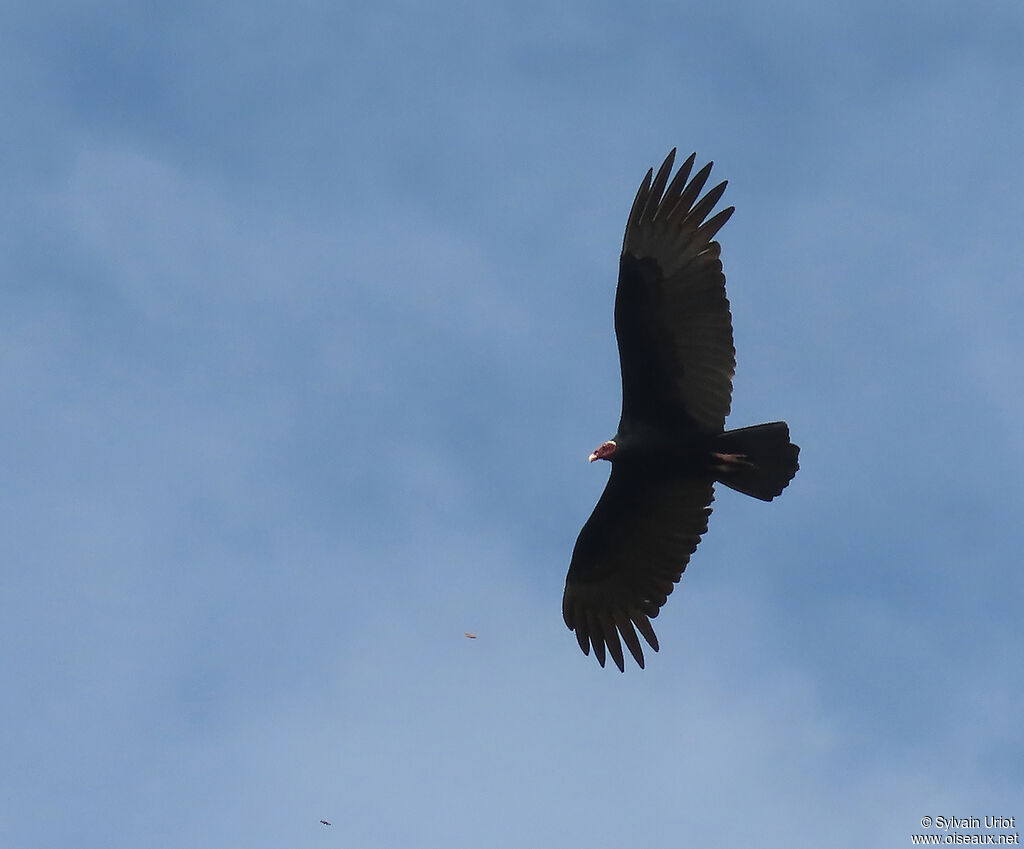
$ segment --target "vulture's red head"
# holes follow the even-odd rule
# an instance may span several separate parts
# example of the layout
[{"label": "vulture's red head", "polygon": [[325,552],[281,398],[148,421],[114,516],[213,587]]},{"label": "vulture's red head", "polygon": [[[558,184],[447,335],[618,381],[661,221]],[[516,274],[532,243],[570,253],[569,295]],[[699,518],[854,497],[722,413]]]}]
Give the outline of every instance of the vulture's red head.
[{"label": "vulture's red head", "polygon": [[613,439],[605,442],[594,451],[588,458],[590,462],[601,459],[605,459],[610,460],[617,448],[617,444]]}]

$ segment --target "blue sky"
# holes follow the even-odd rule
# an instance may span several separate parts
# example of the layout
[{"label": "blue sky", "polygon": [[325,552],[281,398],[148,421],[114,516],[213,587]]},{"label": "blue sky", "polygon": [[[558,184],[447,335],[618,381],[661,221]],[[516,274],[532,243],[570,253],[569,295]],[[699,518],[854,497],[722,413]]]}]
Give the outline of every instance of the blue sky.
[{"label": "blue sky", "polygon": [[[0,212],[0,439],[1,845],[7,847],[151,847],[894,846],[908,843],[924,815],[1024,816],[1022,634],[1024,467],[1021,384],[1024,13],[1018,3],[706,4],[253,3],[42,3],[6,8],[1,65]],[[622,230],[639,179],[674,146],[713,161],[736,213],[720,236],[739,354],[731,425],[788,419],[803,467],[782,498],[768,506],[720,488],[709,532],[657,623],[663,651],[622,675],[581,655],[559,612],[570,548],[607,478],[585,455],[615,430],[620,396],[611,310]]]}]

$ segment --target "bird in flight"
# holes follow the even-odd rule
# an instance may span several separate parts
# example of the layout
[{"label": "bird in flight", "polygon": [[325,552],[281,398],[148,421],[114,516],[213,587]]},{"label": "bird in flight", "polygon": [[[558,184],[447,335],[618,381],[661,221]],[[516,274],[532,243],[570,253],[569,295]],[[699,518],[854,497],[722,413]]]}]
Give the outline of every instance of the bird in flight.
[{"label": "bird in flight", "polygon": [[320,824],[324,826],[330,826],[333,824],[328,821],[321,819]]},{"label": "bird in flight", "polygon": [[655,652],[660,647],[650,621],[665,603],[708,527],[715,482],[767,502],[780,494],[797,472],[799,448],[790,442],[788,425],[782,421],[725,431],[725,420],[730,410],[735,352],[719,243],[712,240],[734,211],[732,206],[708,217],[722,196],[727,182],[720,183],[698,199],[711,172],[710,162],[690,178],[696,155],[690,155],[670,181],[676,150],[672,150],[656,174],[649,170],[638,190],[625,229],[614,311],[622,381],[622,408],[617,433],[588,457],[611,461],[611,478],[575,543],[563,597],[563,617],[586,655],[592,649],[602,668],[608,652],[621,672],[624,668],[623,642],[641,669],[645,660],[637,631]]}]

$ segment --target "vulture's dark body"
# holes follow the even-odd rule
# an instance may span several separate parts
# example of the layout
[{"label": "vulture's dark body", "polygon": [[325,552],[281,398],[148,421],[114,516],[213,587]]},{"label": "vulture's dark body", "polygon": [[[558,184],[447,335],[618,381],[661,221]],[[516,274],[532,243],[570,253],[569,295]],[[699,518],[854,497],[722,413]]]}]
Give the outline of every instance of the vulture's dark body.
[{"label": "vulture's dark body", "polygon": [[669,183],[674,150],[653,179],[650,171],[637,194],[626,227],[615,305],[615,326],[621,365],[623,401],[618,431],[600,457],[613,463],[608,485],[576,542],[566,583],[562,614],[586,654],[592,648],[603,667],[606,649],[623,670],[622,641],[642,668],[645,663],[637,632],[657,651],[658,641],[650,624],[678,581],[707,526],[716,481],[767,502],[780,493],[796,473],[799,449],[789,441],[788,425],[778,422],[728,431],[723,427],[730,407],[735,354],[719,244],[711,239],[732,214],[732,207],[707,218],[724,191],[724,182],[697,200],[710,172],[710,163],[687,182],[695,156],[691,156]]}]

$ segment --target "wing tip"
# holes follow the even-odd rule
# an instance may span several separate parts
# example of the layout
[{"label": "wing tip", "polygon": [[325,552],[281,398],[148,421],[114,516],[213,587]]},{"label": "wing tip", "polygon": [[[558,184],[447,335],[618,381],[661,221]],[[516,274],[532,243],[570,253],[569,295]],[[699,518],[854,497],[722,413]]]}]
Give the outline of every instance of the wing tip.
[{"label": "wing tip", "polygon": [[605,667],[609,655],[620,672],[624,672],[626,655],[622,646],[623,642],[640,670],[646,668],[643,646],[638,636],[637,631],[653,651],[658,653],[660,646],[647,612],[636,609],[629,612],[610,612],[602,614],[587,609],[581,605],[566,604],[563,616],[569,629],[573,631],[580,648],[585,656],[590,656],[592,647],[595,658],[601,667]]},{"label": "wing tip", "polygon": [[[663,249],[686,253],[686,244],[704,246],[732,215],[732,209],[716,214],[712,219],[716,225],[705,229],[703,219],[710,214],[727,187],[728,179],[719,183],[701,197],[702,192],[714,165],[714,161],[709,161],[690,177],[697,153],[692,153],[669,180],[677,149],[673,147],[655,175],[653,167],[648,170],[637,192],[627,220],[622,247],[622,255],[653,250],[656,260],[659,247],[647,244],[648,240],[665,241]],[[668,229],[659,226],[658,222],[664,222]],[[694,233],[700,233],[692,243]]]}]

